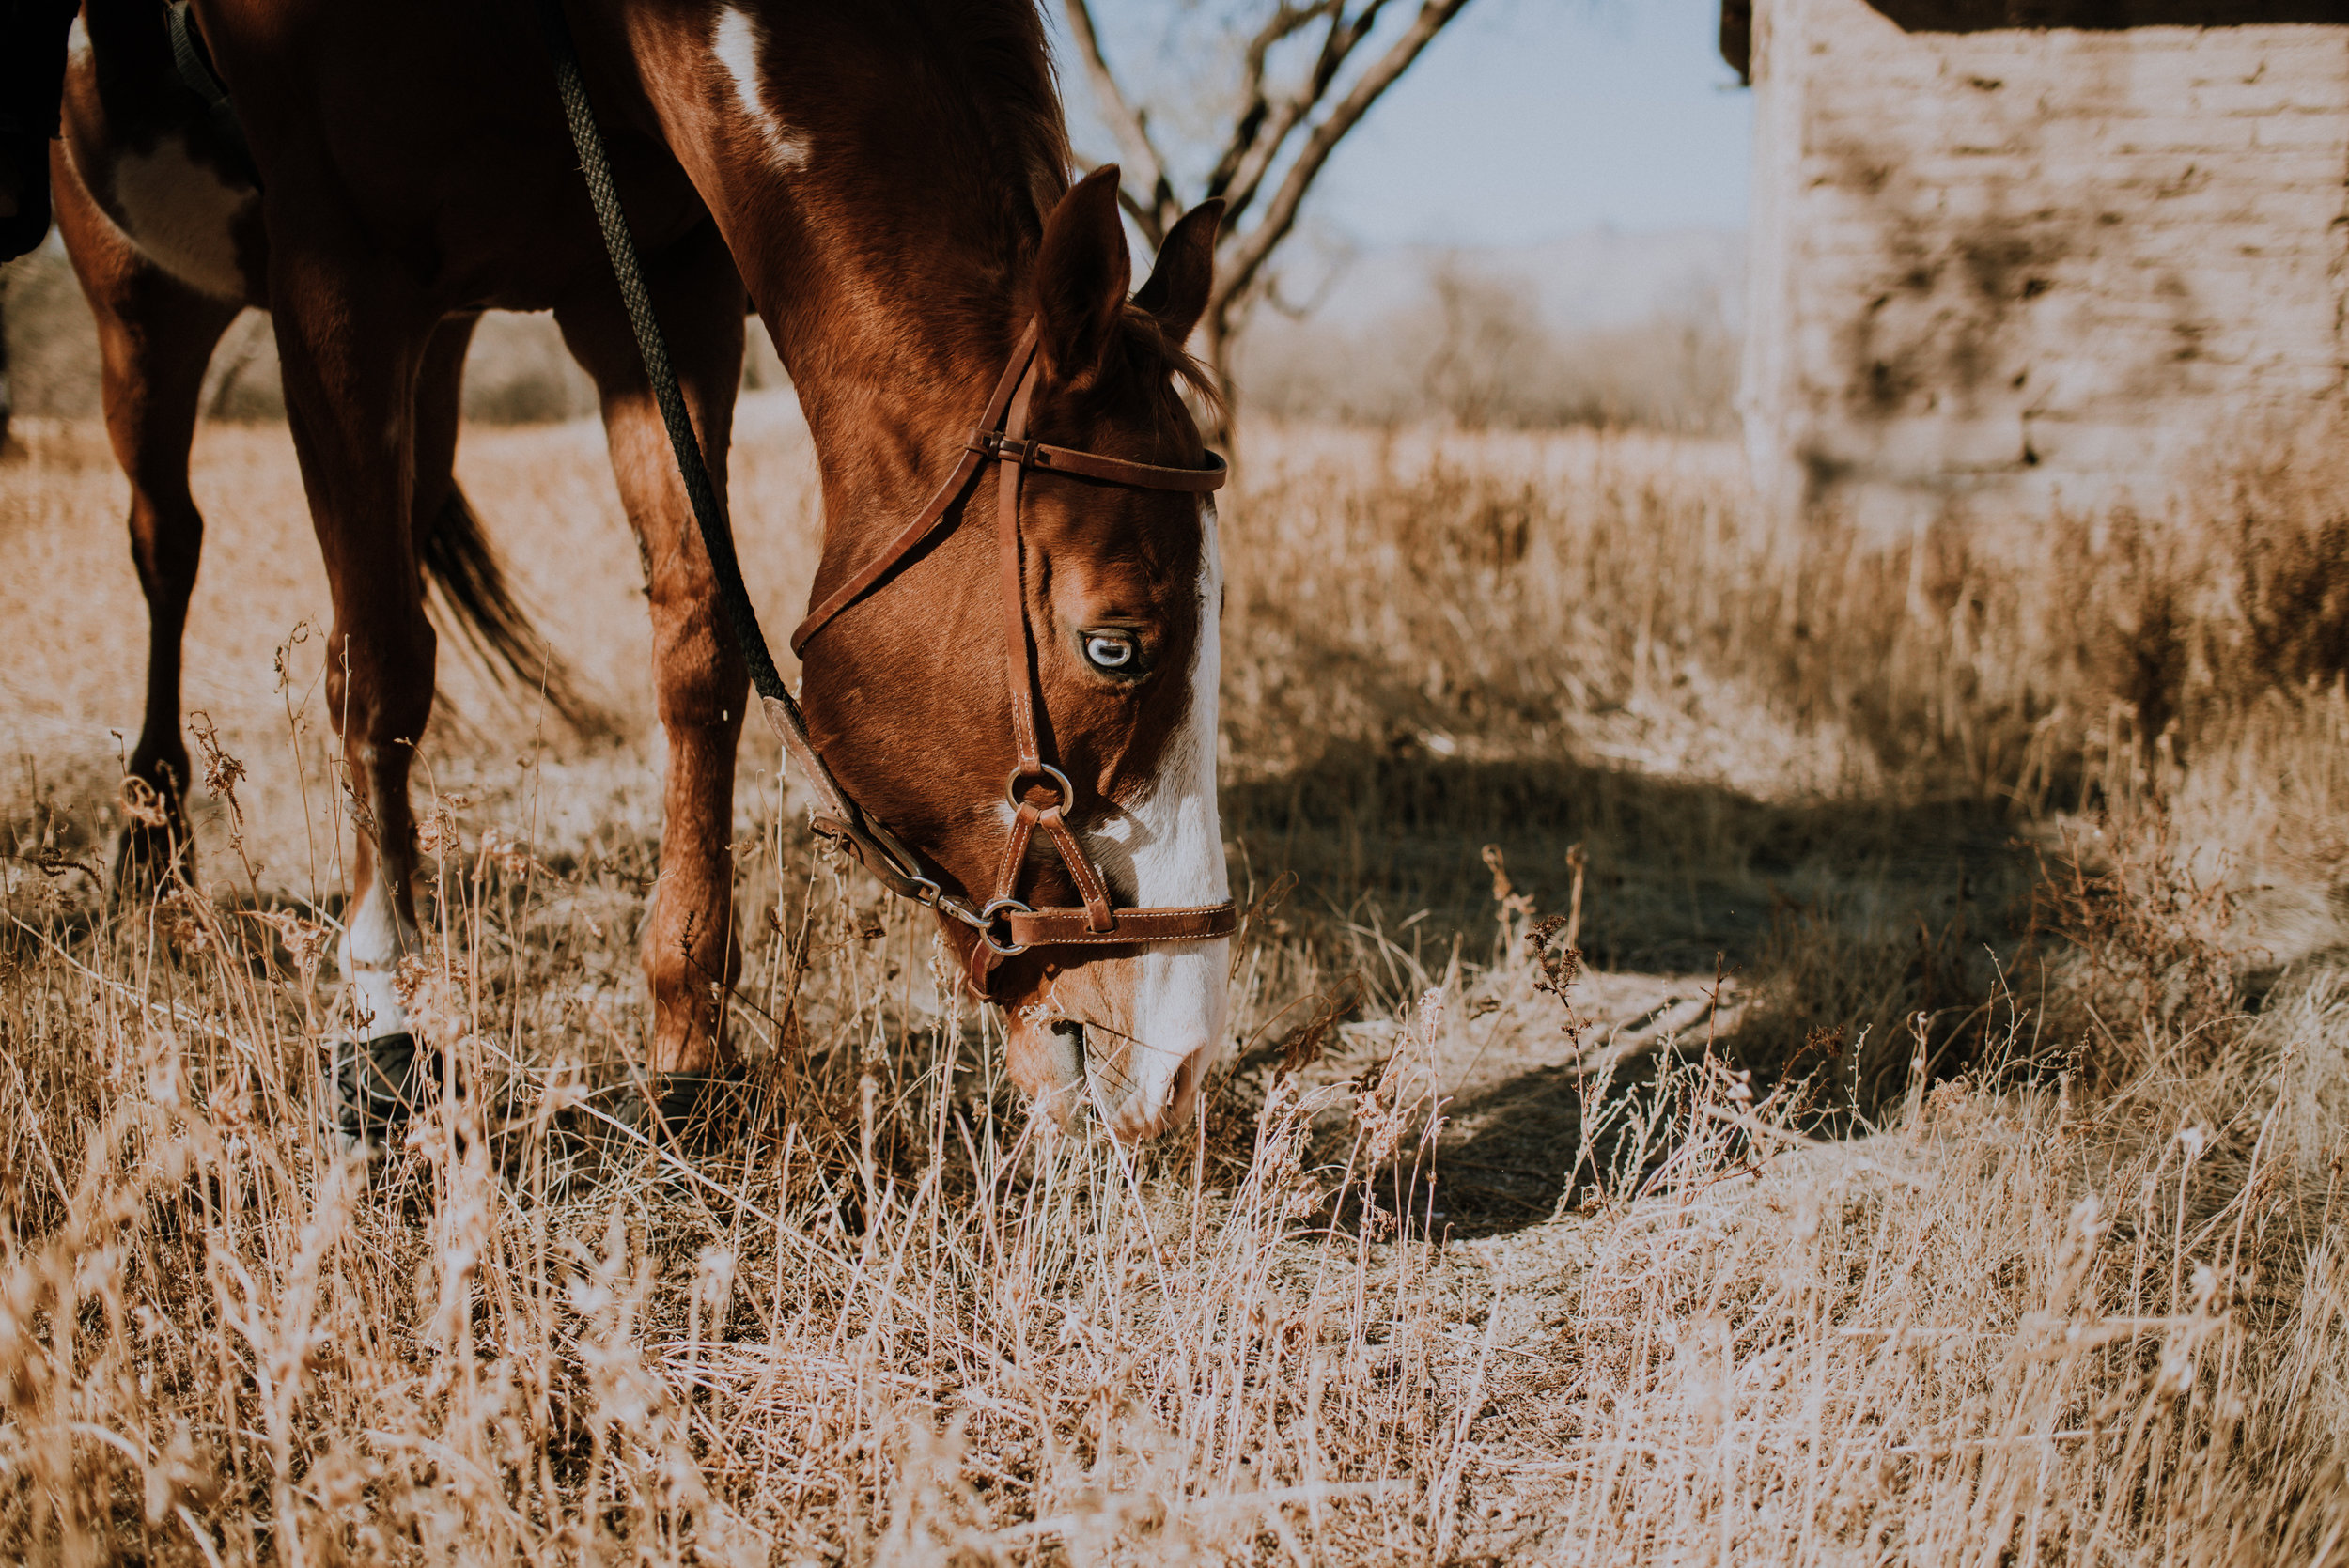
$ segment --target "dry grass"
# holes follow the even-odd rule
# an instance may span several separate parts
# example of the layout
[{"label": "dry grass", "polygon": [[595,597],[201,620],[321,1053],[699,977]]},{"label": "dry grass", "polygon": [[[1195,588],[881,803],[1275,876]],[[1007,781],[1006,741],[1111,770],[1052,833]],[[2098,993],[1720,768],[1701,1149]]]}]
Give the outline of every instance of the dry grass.
[{"label": "dry grass", "polygon": [[1250,415],[1371,423],[1437,419],[1477,429],[1637,428],[1715,435],[1735,433],[1740,341],[1716,297],[1698,288],[1642,320],[1562,331],[1544,325],[1527,306],[1540,287],[1533,279],[1485,276],[1455,259],[1428,268],[1424,304],[1398,309],[1349,330],[1315,318],[1261,313],[1241,342],[1238,372]]},{"label": "dry grass", "polygon": [[[308,1122],[312,1078],[340,1006],[327,966],[344,840],[315,687],[321,592],[282,429],[208,427],[196,484],[214,519],[188,679],[226,756],[198,809],[205,886],[109,911],[93,870],[117,823],[109,728],[133,724],[143,622],[118,536],[122,484],[88,427],[32,422],[0,473],[0,726],[10,741],[0,949],[0,1543],[35,1560],[215,1560],[2337,1562],[2349,1537],[2349,1256],[2337,1237],[2349,1016],[2339,970],[2349,737],[2319,484],[2214,487],[2211,527],[2183,539],[2124,519],[1890,551],[1755,525],[1728,447],[1659,439],[1252,431],[1250,488],[1234,504],[1226,771],[1235,869],[1255,909],[1234,978],[1237,1052],[1199,1133],[1134,1157],[1030,1123],[1000,1079],[989,1027],[940,986],[927,932],[812,852],[754,742],[739,813],[747,972],[734,1013],[764,1109],[723,1157],[688,1166],[629,1144],[600,1120],[643,1048],[634,935],[651,882],[657,796],[634,563],[588,427],[474,433],[460,469],[556,644],[627,722],[618,742],[572,741],[448,659],[451,710],[428,750],[436,874],[415,1013],[478,1092],[443,1107],[373,1186],[325,1157]],[[735,492],[755,591],[779,618],[813,567],[809,454],[786,406],[747,408]]]}]

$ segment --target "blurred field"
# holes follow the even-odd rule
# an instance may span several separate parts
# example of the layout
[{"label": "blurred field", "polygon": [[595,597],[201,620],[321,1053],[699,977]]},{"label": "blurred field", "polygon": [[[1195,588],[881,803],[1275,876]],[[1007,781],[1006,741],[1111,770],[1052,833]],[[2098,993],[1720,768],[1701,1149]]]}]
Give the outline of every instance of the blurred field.
[{"label": "blurred field", "polygon": [[[1517,258],[1533,272],[1473,254],[1433,251],[1375,258],[1367,272],[1338,266],[1307,293],[1345,311],[1266,312],[1244,341],[1239,367],[1251,416],[1380,423],[1434,419],[1475,428],[1628,427],[1718,435],[1735,433],[1739,336],[1731,318],[1737,288],[1719,237],[1696,234],[1674,245],[1610,235],[1555,256]],[[99,411],[99,356],[94,329],[59,240],[0,269],[0,327],[15,411],[36,417],[84,417]],[[586,416],[595,411],[593,385],[567,354],[551,317],[490,312],[477,328],[463,394],[466,416],[481,424],[526,424]],[[284,419],[282,390],[268,318],[249,312],[226,334],[203,390],[202,407],[212,419],[269,423]],[[1560,322],[1531,309],[1544,279],[1573,278],[1572,299],[1587,305],[1595,293],[1609,308]],[[781,389],[789,380],[764,334],[751,334],[745,387]]]},{"label": "blurred field", "polygon": [[[634,933],[653,880],[658,775],[635,562],[592,424],[472,429],[459,468],[552,644],[618,718],[613,737],[569,737],[443,647],[444,706],[427,749],[438,856],[418,1019],[492,1094],[446,1109],[371,1190],[322,1157],[304,1108],[335,1010],[330,950],[344,846],[317,686],[323,590],[283,427],[208,425],[194,486],[212,525],[191,627],[188,695],[226,757],[199,803],[202,887],[109,910],[101,880],[145,629],[119,524],[126,490],[92,425],[31,418],[0,465],[4,920],[0,948],[0,1542],[55,1560],[2336,1562],[2349,1539],[2349,1257],[2334,1221],[2349,1095],[2349,619],[2336,440],[2245,457],[2191,519],[2093,518],[1867,552],[1835,530],[1757,520],[1730,443],[1659,435],[1251,426],[1231,505],[1224,775],[1235,883],[1252,910],[1235,976],[1235,1047],[1202,1130],[1136,1157],[1031,1124],[997,1074],[990,1027],[939,986],[928,931],[812,853],[765,746],[746,740],[738,817],[748,968],[734,1013],[766,1110],[723,1159],[663,1165],[598,1122],[644,1044]],[[809,449],[786,393],[744,406],[733,491],[751,586],[778,627],[803,598],[817,529]]]}]

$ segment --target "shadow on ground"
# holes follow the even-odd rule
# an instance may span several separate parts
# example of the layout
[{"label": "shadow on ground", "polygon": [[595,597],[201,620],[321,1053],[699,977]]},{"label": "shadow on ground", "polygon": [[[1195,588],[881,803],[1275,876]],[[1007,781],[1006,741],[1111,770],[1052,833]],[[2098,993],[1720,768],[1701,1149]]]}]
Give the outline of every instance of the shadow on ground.
[{"label": "shadow on ground", "polygon": [[[1385,930],[1424,909],[1423,948],[1442,952],[1456,936],[1469,957],[1489,954],[1495,931],[1492,877],[1480,857],[1486,844],[1501,847],[1514,883],[1548,913],[1565,909],[1567,848],[1580,843],[1589,858],[1580,947],[1597,974],[1585,984],[1599,995],[1592,1042],[1626,1041],[1597,1104],[1612,1107],[1649,1087],[1671,1049],[1700,1056],[1707,1044],[1764,1088],[1793,1070],[1835,1080],[1842,1113],[1820,1128],[1838,1132],[1905,1087],[1910,1046],[1901,1020],[1927,1013],[1933,1071],[1952,1071],[1982,1038],[1997,974],[2025,943],[2036,859],[2018,824],[1999,807],[1969,800],[1766,801],[1725,787],[1576,762],[1473,760],[1335,751],[1297,775],[1226,790],[1226,824],[1260,882],[1283,868],[1298,874],[1300,893],[1288,902],[1310,939],[1316,909],[1331,934],[1375,911]],[[1450,1128],[1439,1155],[1440,1216],[1460,1234],[1506,1233],[1550,1217],[1575,1180],[1588,1086],[1570,1041],[1537,1031],[1517,1052],[1493,1052],[1451,1086]],[[1708,1024],[1704,991],[1722,975],[1741,999]],[[1621,1163],[1610,1131],[1579,1174],[1584,1182]]]},{"label": "shadow on ground", "polygon": [[1374,900],[1396,919],[1426,908],[1438,927],[1486,935],[1492,927],[1491,877],[1479,857],[1486,844],[1501,847],[1515,883],[1548,911],[1564,908],[1567,848],[1583,844],[1590,861],[1580,944],[1592,963],[1609,970],[1710,972],[1718,953],[1733,965],[1755,960],[1770,929],[1773,909],[1789,904],[1834,909],[1839,919],[1867,924],[1945,913],[1962,902],[2006,913],[2029,893],[2032,858],[2002,807],[1968,800],[1767,801],[1726,787],[1560,760],[1486,761],[1384,754],[1363,748],[1332,752],[1295,775],[1224,789],[1225,826],[1261,881],[1282,868],[1297,873],[1303,896],[1295,907],[1344,911]]}]

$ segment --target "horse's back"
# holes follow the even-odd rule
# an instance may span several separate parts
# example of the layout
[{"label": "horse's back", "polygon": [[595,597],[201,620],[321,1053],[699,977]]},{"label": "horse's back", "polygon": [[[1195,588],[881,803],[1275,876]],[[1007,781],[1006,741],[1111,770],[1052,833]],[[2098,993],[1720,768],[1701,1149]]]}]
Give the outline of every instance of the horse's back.
[{"label": "horse's back", "polygon": [[[72,31],[64,108],[65,177],[78,183],[139,256],[204,294],[266,307],[271,249],[289,243],[351,263],[388,263],[441,311],[549,308],[601,262],[601,251],[549,76],[539,80],[526,8],[431,3],[397,8],[350,6],[339,0],[285,0],[267,8],[269,27],[246,27],[263,7],[209,7],[213,49],[235,89],[235,109],[273,187],[266,202],[245,147],[221,127],[176,65],[163,8],[148,0],[93,0]],[[641,241],[654,248],[705,217],[690,183],[646,139],[619,133],[614,153]]]}]

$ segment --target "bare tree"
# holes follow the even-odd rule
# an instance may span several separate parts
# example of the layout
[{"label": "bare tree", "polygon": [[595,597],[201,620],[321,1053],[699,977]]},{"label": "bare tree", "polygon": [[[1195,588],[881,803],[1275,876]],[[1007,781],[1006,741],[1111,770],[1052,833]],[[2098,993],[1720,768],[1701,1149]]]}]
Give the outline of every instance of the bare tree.
[{"label": "bare tree", "polygon": [[[1369,40],[1391,0],[1277,0],[1239,54],[1241,78],[1229,128],[1216,137],[1217,156],[1197,190],[1181,191],[1151,129],[1147,112],[1124,89],[1105,53],[1087,0],[1064,0],[1069,26],[1123,161],[1121,204],[1154,248],[1183,211],[1200,201],[1221,197],[1226,204],[1213,290],[1202,325],[1206,355],[1220,380],[1228,408],[1236,406],[1232,372],[1235,341],[1273,280],[1266,263],[1294,230],[1305,197],[1342,141],[1470,0],[1423,0],[1406,26],[1355,71],[1346,69]],[[1276,80],[1275,55],[1284,60],[1309,54],[1309,64],[1287,79]]]}]

